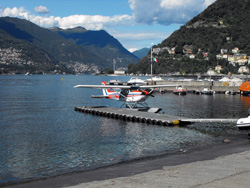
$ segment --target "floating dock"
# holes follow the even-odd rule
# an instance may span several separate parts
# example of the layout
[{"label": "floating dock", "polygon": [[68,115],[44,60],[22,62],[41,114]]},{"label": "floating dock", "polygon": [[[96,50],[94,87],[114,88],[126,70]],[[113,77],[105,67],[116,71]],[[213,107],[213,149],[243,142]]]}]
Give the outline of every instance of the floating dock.
[{"label": "floating dock", "polygon": [[117,119],[121,119],[127,121],[145,123],[149,124],[166,126],[177,125],[185,125],[197,122],[209,123],[213,122],[214,123],[236,123],[238,119],[194,119],[176,116],[169,115],[161,113],[152,113],[155,111],[159,112],[158,111],[161,109],[157,110],[153,110],[150,113],[150,109],[144,110],[146,109],[136,109],[122,108],[118,108],[103,106],[84,106],[82,107],[75,107],[75,111],[91,114],[105,117]]}]

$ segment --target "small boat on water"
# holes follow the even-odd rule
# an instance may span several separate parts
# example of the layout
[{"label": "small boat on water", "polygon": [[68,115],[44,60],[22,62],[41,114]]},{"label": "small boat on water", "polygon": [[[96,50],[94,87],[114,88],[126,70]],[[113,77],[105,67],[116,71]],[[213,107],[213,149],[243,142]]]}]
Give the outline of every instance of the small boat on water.
[{"label": "small boat on water", "polygon": [[225,94],[228,95],[236,95],[236,91],[232,90],[234,91],[226,91]]},{"label": "small boat on water", "polygon": [[249,81],[245,81],[247,82],[244,82],[240,85],[239,90],[241,95],[248,95],[250,92],[250,82]]},{"label": "small boat on water", "polygon": [[156,76],[155,76],[153,77],[145,80],[150,81],[162,81],[165,80],[160,77]]},{"label": "small boat on water", "polygon": [[124,83],[122,81],[115,79],[114,80],[110,80],[109,83],[111,85],[122,85]]},{"label": "small boat on water", "polygon": [[201,94],[208,95],[212,95],[214,93],[213,90],[207,89],[209,88],[204,88],[201,92]]},{"label": "small boat on water", "polygon": [[238,120],[236,125],[239,130],[250,130],[250,116],[246,117],[248,118],[241,118]]},{"label": "small boat on water", "polygon": [[250,130],[250,108],[248,111],[248,117],[246,118],[242,118],[238,119],[237,124],[236,125],[239,130]]},{"label": "small boat on water", "polygon": [[187,92],[186,89],[185,89],[180,85],[176,86],[176,89],[174,90],[173,91],[174,94],[179,95],[186,95]]},{"label": "small boat on water", "polygon": [[147,82],[143,80],[136,77],[132,77],[127,83],[129,85],[147,85]]}]

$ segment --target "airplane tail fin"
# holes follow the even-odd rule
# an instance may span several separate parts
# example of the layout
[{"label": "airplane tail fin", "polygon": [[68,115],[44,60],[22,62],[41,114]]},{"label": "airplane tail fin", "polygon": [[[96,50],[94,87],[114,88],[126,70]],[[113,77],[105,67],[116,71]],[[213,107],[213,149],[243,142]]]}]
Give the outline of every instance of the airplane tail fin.
[{"label": "airplane tail fin", "polygon": [[[107,89],[102,89],[103,93],[104,96],[108,96],[108,94]],[[100,83],[103,85],[106,86],[106,83],[104,81]]]},{"label": "airplane tail fin", "polygon": [[[116,96],[114,95],[118,93],[116,91],[112,91],[109,89],[102,89],[103,91],[103,96],[108,96],[108,98],[112,98]],[[106,83],[104,81],[100,83],[103,85],[106,86]]]}]

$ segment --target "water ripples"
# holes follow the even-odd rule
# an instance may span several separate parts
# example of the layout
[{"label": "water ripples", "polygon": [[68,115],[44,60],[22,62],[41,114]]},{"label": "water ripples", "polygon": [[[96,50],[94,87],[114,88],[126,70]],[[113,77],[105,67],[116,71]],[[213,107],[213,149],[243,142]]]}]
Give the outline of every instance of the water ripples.
[{"label": "water ripples", "polygon": [[[203,147],[213,143],[216,137],[238,133],[233,124],[205,124],[197,123],[184,128],[176,127],[167,127],[128,122],[75,112],[73,107],[84,105],[106,105],[120,107],[120,103],[115,101],[90,99],[91,94],[100,95],[102,91],[90,89],[74,89],[73,86],[79,84],[98,84],[102,81],[107,81],[114,78],[95,76],[64,76],[64,81],[61,80],[61,76],[50,75],[52,76],[35,75],[31,76],[0,76],[0,146],[0,184],[4,183],[34,179],[66,173],[81,170],[91,169],[145,157],[174,153],[191,148]],[[245,112],[247,116],[247,111],[250,106],[250,102],[248,98],[221,95],[211,96],[204,96],[189,94],[185,96],[177,96],[170,93],[161,95],[156,93],[154,99],[149,99],[150,106],[163,108],[164,113],[193,118],[215,118],[242,117]],[[129,80],[128,76],[120,78]]]}]

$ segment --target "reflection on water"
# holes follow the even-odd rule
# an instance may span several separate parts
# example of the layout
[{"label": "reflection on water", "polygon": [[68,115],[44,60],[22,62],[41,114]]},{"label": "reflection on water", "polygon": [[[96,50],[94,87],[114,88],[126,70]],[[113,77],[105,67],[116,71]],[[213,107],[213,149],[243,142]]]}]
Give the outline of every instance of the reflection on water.
[{"label": "reflection on water", "polygon": [[[0,76],[0,145],[0,183],[4,183],[29,179],[39,178],[84,169],[89,169],[143,157],[176,152],[184,148],[191,148],[202,147],[213,143],[216,137],[234,134],[238,134],[234,124],[203,124],[199,123],[187,126],[186,128],[157,126],[138,123],[133,123],[75,112],[73,107],[84,105],[106,105],[118,107],[122,104],[118,102],[102,99],[98,100],[90,98],[91,94],[100,95],[103,91],[92,89],[74,89],[73,86],[79,84],[98,84],[102,81],[108,81],[114,77],[100,76],[65,76],[62,82],[61,76],[49,75],[51,76],[34,75],[32,76]],[[250,97],[218,95],[210,96],[188,94],[184,96],[176,96],[171,93],[163,94],[155,93],[156,97],[148,100],[150,106],[159,107],[168,114],[194,118],[239,118],[247,115],[247,111],[250,106]],[[119,77],[119,80],[129,80],[129,77]]]}]

